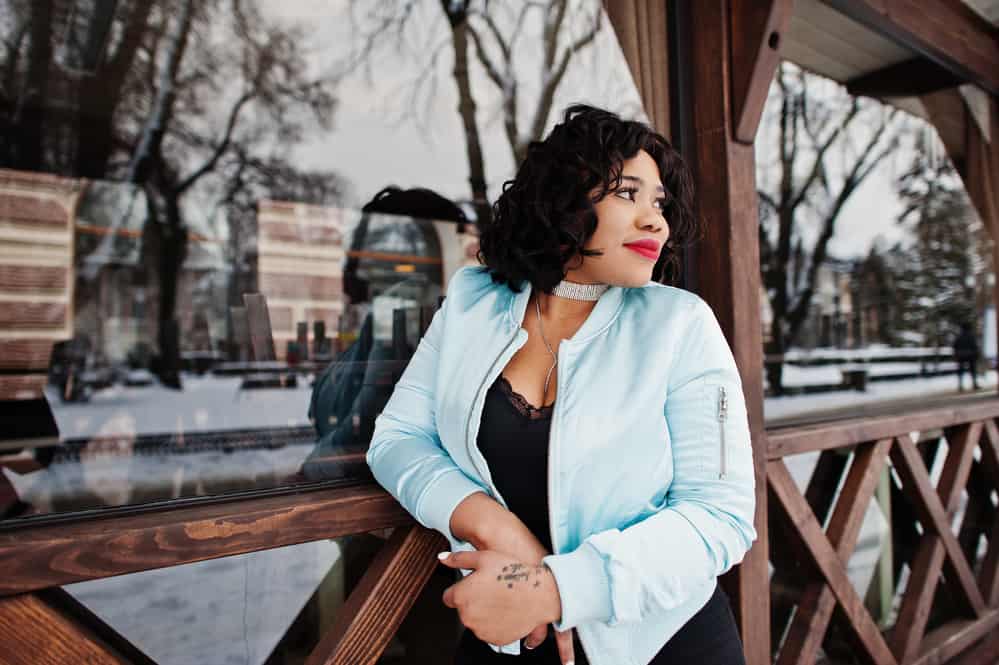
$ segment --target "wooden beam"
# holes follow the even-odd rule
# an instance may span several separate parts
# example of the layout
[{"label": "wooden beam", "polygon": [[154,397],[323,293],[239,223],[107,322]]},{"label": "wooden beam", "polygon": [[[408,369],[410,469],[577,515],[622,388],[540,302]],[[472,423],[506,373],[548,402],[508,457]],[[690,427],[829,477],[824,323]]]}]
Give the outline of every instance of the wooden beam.
[{"label": "wooden beam", "polygon": [[731,70],[734,140],[744,144],[753,145],[768,93],[780,58],[780,47],[790,22],[793,11],[794,0],[732,0],[730,4],[731,40]]},{"label": "wooden beam", "polygon": [[[906,437],[898,437],[891,453],[894,466],[915,505],[917,513],[925,531],[934,531],[946,553],[945,562],[949,579],[953,581],[958,598],[973,617],[980,617],[986,612],[985,602],[977,586],[977,581],[955,537],[939,497],[933,488],[927,471],[913,443]],[[912,580],[916,584],[923,584],[928,580]]]},{"label": "wooden beam", "polygon": [[767,464],[768,485],[776,501],[797,527],[796,535],[806,547],[812,563],[824,579],[836,598],[855,640],[863,650],[862,658],[868,662],[884,665],[893,664],[897,662],[888,647],[877,626],[864,606],[863,600],[854,589],[846,573],[844,564],[825,536],[821,527],[798,490],[785,464],[781,461],[773,461]]},{"label": "wooden beam", "polygon": [[0,597],[81,581],[182,564],[323,539],[328,539],[389,527],[413,524],[412,518],[387,492],[373,483],[345,488],[290,492],[276,496],[181,507],[164,506],[146,512],[12,528],[0,532]]},{"label": "wooden beam", "polygon": [[0,599],[0,635],[6,635],[0,660],[5,665],[63,665],[67,663],[84,663],[96,665],[123,665],[129,662],[90,632],[51,607],[35,594],[22,594]]},{"label": "wooden beam", "polygon": [[[918,582],[907,587],[891,639],[892,650],[900,662],[906,662],[914,658],[922,641],[945,558],[945,551],[941,540],[930,533],[924,533],[911,569],[910,579]],[[965,427],[951,440],[947,458],[939,484],[938,493],[949,515],[957,509],[970,470],[974,450],[982,433],[982,423],[978,422]]]},{"label": "wooden beam", "polygon": [[943,0],[822,0],[826,4],[952,72],[963,81],[976,84],[995,95],[999,95],[999,41],[994,30],[961,6],[962,2]]},{"label": "wooden beam", "polygon": [[690,125],[679,132],[694,139],[683,156],[690,162],[698,198],[698,213],[705,226],[704,240],[698,247],[694,271],[698,292],[714,311],[730,345],[741,376],[752,440],[756,482],[756,513],[754,523],[759,537],[735,571],[722,579],[731,598],[743,641],[748,665],[770,665],[766,461],[767,442],[763,418],[763,396],[759,373],[762,362],[762,333],[759,296],[760,282],[755,158],[752,145],[734,142],[735,128],[731,102],[731,44],[728,0],[702,0],[677,4],[675,32],[690,35],[688,52],[679,61],[690,63],[684,79],[691,85],[682,92],[683,117]]},{"label": "wooden beam", "polygon": [[396,528],[389,540],[367,568],[362,578],[339,611],[333,627],[323,636],[306,661],[306,665],[374,665],[395,633],[438,564],[436,553],[450,549],[447,542],[440,534],[418,525]]},{"label": "wooden beam", "polygon": [[814,451],[841,448],[883,438],[905,435],[913,431],[928,431],[976,421],[984,421],[999,417],[999,399],[990,400],[970,406],[953,406],[926,410],[902,415],[844,420],[831,423],[789,428],[768,432],[768,459],[779,459],[785,456]]},{"label": "wooden beam", "polygon": [[964,81],[950,70],[927,58],[919,57],[899,63],[856,77],[846,83],[847,91],[850,95],[872,97],[876,98],[914,96],[929,94],[940,90],[956,87]]},{"label": "wooden beam", "polygon": [[[842,564],[846,566],[856,546],[862,523],[888,457],[892,439],[884,439],[875,443],[862,445],[857,451],[827,530],[827,536]],[[818,652],[836,604],[836,598],[831,588],[823,580],[809,584],[802,596],[777,663],[781,665],[813,665],[817,660]]]},{"label": "wooden beam", "polygon": [[[999,625],[999,610],[990,610],[979,619],[949,622],[930,632],[925,639],[919,657],[906,665],[940,665],[948,662],[956,656],[967,650],[984,637],[989,636]],[[985,660],[984,663],[995,663],[995,660]],[[987,648],[994,649],[995,645],[987,645]]]}]

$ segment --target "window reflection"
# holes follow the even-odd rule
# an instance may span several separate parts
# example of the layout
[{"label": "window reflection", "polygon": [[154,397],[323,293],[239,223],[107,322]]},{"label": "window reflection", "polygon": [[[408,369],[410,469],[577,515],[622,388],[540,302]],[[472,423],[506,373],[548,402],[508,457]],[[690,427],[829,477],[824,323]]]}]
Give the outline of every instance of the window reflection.
[{"label": "window reflection", "polygon": [[374,4],[139,0],[0,0],[0,64],[6,76],[0,100],[0,393],[0,519],[360,477],[373,423],[443,296],[451,273],[476,259],[475,228],[530,141],[545,133],[568,103],[584,101],[641,118],[639,96],[599,0],[554,0],[550,2]]}]

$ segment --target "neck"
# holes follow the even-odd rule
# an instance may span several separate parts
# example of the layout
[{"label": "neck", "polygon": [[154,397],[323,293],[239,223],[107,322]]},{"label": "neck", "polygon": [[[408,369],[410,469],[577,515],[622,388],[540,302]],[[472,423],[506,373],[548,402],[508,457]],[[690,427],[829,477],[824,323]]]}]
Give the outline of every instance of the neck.
[{"label": "neck", "polygon": [[559,297],[538,291],[534,294],[534,298],[539,298],[542,312],[545,319],[567,321],[584,318],[591,312],[596,305],[596,301],[583,301]]}]

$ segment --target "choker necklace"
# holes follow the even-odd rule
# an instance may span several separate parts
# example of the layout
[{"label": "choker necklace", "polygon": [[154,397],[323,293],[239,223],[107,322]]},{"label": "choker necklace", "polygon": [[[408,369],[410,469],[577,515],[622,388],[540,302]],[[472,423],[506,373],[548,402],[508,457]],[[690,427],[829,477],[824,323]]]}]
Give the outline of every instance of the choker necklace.
[{"label": "choker necklace", "polygon": [[611,288],[606,284],[583,284],[563,280],[553,289],[552,294],[561,297],[575,300],[592,301],[598,300],[604,292]]}]

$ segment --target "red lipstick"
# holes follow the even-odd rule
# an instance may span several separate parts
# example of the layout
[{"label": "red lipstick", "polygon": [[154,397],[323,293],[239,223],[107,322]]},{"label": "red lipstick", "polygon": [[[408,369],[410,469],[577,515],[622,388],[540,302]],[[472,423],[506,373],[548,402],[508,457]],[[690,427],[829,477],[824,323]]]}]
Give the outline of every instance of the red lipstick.
[{"label": "red lipstick", "polygon": [[660,243],[655,240],[646,238],[627,243],[624,246],[646,258],[654,261],[658,260],[660,252]]}]

